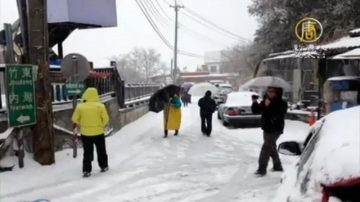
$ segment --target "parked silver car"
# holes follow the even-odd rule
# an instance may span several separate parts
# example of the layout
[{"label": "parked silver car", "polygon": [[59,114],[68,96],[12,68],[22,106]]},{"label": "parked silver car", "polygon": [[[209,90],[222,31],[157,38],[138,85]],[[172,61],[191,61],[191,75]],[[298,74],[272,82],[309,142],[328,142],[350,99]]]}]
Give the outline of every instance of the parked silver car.
[{"label": "parked silver car", "polygon": [[254,92],[234,92],[227,95],[226,103],[220,105],[218,109],[218,119],[222,120],[224,126],[242,126],[249,125],[259,127],[260,125],[261,115],[253,114],[251,109],[252,101],[252,95],[259,95]]}]

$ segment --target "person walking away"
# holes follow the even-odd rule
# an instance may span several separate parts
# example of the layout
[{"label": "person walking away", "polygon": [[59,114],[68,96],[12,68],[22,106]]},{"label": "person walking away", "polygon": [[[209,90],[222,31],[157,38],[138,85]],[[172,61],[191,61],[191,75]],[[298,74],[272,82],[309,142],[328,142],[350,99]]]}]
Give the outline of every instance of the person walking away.
[{"label": "person walking away", "polygon": [[169,129],[170,130],[175,130],[174,136],[177,136],[179,132],[179,130],[181,123],[181,102],[178,96],[176,94],[171,97],[170,98],[169,102],[165,104],[164,111],[164,138],[167,138]]},{"label": "person walking away", "polygon": [[216,109],[216,105],[215,101],[211,98],[211,91],[207,91],[205,94],[205,96],[199,100],[198,104],[200,108],[201,126],[201,130],[203,134],[209,136],[211,135],[212,127],[212,116]]},{"label": "person walking away", "polygon": [[262,146],[259,158],[259,166],[255,174],[259,176],[263,176],[266,175],[268,162],[271,156],[273,163],[273,167],[272,171],[277,171],[281,172],[283,169],[277,150],[276,142],[277,140],[283,132],[285,115],[287,111],[287,102],[282,99],[283,92],[281,88],[268,87],[267,91],[262,102],[257,105],[257,101],[254,100],[252,108],[254,114],[258,113],[262,113],[261,122],[261,126],[263,133],[264,142]]},{"label": "person walking away", "polygon": [[98,164],[102,172],[106,172],[108,169],[108,158],[106,150],[104,131],[105,126],[109,121],[109,117],[106,109],[104,105],[100,102],[98,92],[96,88],[87,88],[82,97],[85,103],[78,104],[72,116],[73,123],[77,125],[80,129],[82,142],[83,142],[84,153],[83,156],[83,177],[90,177],[92,169],[93,153],[94,144],[97,152]]}]

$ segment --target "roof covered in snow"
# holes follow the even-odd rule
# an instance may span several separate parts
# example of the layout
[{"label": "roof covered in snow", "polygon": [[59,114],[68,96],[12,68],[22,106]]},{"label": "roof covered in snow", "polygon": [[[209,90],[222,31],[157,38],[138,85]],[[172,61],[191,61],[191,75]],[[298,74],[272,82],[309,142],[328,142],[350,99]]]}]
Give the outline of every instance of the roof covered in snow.
[{"label": "roof covered in snow", "polygon": [[347,80],[351,80],[360,79],[360,77],[358,76],[339,76],[335,77],[332,77],[327,80],[332,81],[336,81]]},{"label": "roof covered in snow", "polygon": [[350,51],[348,51],[344,53],[334,56],[332,59],[360,59],[360,48],[355,48],[357,49],[354,49]]},{"label": "roof covered in snow", "polygon": [[264,60],[265,61],[281,59],[292,58],[317,58],[319,57],[319,53],[315,51],[307,51],[303,50],[305,51],[288,51],[284,52],[281,54],[273,55],[273,57],[270,57]]},{"label": "roof covered in snow", "polygon": [[349,33],[350,36],[360,36],[360,28],[356,28],[358,29],[351,30]]},{"label": "roof covered in snow", "polygon": [[359,59],[360,53],[360,27],[359,29],[355,29],[349,32],[349,36],[342,37],[332,42],[321,45],[313,46],[315,45],[310,45],[307,47],[296,50],[290,50],[278,53],[273,53],[268,56],[270,57],[264,60],[265,61],[289,58],[317,58],[321,57],[323,52],[334,51],[340,52],[344,52],[348,50],[357,49],[352,52],[349,52],[350,56],[346,54],[345,57],[348,56],[348,58],[343,58],[344,56],[339,56],[339,58],[332,58],[335,59]]},{"label": "roof covered in snow", "polygon": [[348,36],[341,38],[333,42],[323,45],[317,46],[317,49],[328,50],[344,48],[356,48],[360,47],[360,37],[353,37]]}]

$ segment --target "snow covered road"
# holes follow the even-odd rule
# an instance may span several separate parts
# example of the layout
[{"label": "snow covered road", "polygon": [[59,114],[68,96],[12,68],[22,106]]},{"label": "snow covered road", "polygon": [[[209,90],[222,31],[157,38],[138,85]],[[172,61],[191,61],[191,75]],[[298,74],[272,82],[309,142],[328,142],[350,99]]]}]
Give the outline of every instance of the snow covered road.
[{"label": "snow covered road", "polygon": [[[163,139],[162,114],[149,113],[135,122],[125,127],[114,136],[107,138],[107,146],[110,170],[106,173],[100,173],[96,161],[93,162],[93,172],[91,177],[85,179],[81,177],[81,156],[73,160],[71,149],[56,153],[56,165],[41,167],[29,159],[26,159],[24,169],[15,168],[14,172],[0,173],[0,202],[30,201],[41,198],[49,199],[53,202],[73,201],[136,202],[184,202],[193,201],[210,202],[228,202],[237,201],[242,202],[271,201],[280,182],[281,173],[270,173],[265,178],[257,178],[253,174],[257,167],[257,160],[262,142],[262,133],[260,129],[230,129],[223,127],[214,114],[212,137],[208,138],[202,135],[200,131],[200,119],[198,115],[198,109],[196,105],[191,105],[187,108],[183,108],[182,126],[178,138],[171,135],[167,139]],[[307,132],[308,126],[302,123],[293,121],[287,121],[284,136],[293,135],[300,135]],[[295,158],[282,156],[285,169]]]}]

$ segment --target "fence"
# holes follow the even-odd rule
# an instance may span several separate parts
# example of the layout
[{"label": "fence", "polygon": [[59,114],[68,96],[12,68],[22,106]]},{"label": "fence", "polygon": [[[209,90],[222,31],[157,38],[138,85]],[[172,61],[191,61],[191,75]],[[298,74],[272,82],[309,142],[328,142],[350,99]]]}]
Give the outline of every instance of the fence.
[{"label": "fence", "polygon": [[[88,79],[85,80],[85,87],[93,87],[98,89],[100,95],[104,95],[109,94],[116,95],[120,108],[126,108],[129,102],[132,105],[136,104],[136,100],[141,100],[142,103],[145,98],[149,97],[160,88],[160,85],[154,84],[125,84],[124,80],[122,80],[118,72],[115,67],[110,68],[94,69],[90,75]],[[68,103],[72,101],[71,97],[66,96],[65,90],[65,86],[64,81],[59,82],[52,82],[52,100],[55,105],[59,104]]]},{"label": "fence", "polygon": [[137,99],[140,99],[145,97],[150,96],[159,89],[159,85],[149,84],[126,84],[125,87],[125,102]]}]

